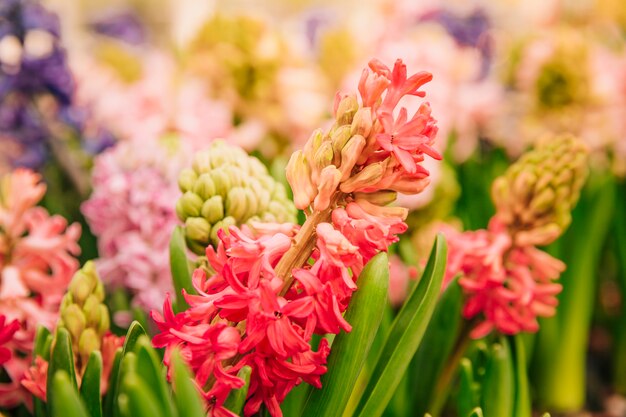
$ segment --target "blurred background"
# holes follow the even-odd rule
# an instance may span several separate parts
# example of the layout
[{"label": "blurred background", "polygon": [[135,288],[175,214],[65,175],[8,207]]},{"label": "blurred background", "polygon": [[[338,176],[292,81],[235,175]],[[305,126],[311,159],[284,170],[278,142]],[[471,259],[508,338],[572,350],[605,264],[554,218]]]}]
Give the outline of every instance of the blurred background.
[{"label": "blurred background", "polygon": [[[180,195],[175,178],[194,152],[220,137],[259,157],[277,179],[284,181],[284,167],[292,150],[302,145],[314,129],[329,125],[335,91],[354,92],[366,62],[375,57],[390,66],[400,57],[411,72],[431,71],[434,80],[423,88],[439,127],[437,147],[445,156],[444,164],[426,164],[431,170],[432,186],[417,197],[400,197],[401,204],[410,207],[410,236],[397,249],[405,263],[418,265],[427,255],[435,232],[443,222],[468,231],[484,227],[494,211],[489,195],[492,180],[533,143],[550,134],[569,132],[582,138],[591,150],[591,175],[567,236],[548,250],[570,265],[563,277],[562,310],[530,343],[536,347],[531,367],[536,397],[547,403],[576,394],[554,393],[556,385],[572,381],[585,391],[584,407],[614,416],[626,416],[626,307],[623,301],[626,276],[626,3],[622,0],[508,0],[462,1],[410,0],[332,1],[62,0],[1,0],[0,13],[0,175],[20,166],[40,171],[49,187],[43,206],[83,225],[81,261],[98,257],[98,267],[112,295],[110,301],[119,327],[152,308],[159,308],[170,282],[166,243],[177,220],[172,202]],[[401,303],[412,275],[400,266],[390,296],[393,303]]]}]

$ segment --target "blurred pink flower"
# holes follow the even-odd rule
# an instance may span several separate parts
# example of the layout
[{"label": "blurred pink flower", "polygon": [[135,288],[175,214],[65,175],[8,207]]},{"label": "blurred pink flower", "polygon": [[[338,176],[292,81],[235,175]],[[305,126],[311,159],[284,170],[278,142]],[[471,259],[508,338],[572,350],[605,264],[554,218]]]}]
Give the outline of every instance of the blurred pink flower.
[{"label": "blurred pink flower", "polygon": [[97,264],[99,274],[107,287],[129,289],[134,298],[132,302],[148,311],[162,305],[166,292],[172,290],[168,251],[169,240],[174,227],[178,223],[173,204],[180,194],[177,184],[177,173],[185,166],[191,153],[180,141],[178,150],[168,150],[166,145],[158,142],[148,146],[139,141],[131,140],[117,145],[96,158],[93,174],[93,193],[81,207],[93,233],[98,237],[99,258]]},{"label": "blurred pink flower", "polygon": [[12,339],[6,346],[11,352],[11,358],[2,365],[12,382],[0,383],[0,407],[12,407],[24,402],[29,404],[29,396],[19,384],[30,363],[32,347],[37,327],[42,324],[52,331],[56,325],[59,304],[72,276],[78,267],[78,262],[74,257],[81,251],[77,243],[81,232],[80,224],[68,225],[66,220],[59,216],[50,216],[45,209],[35,206],[45,193],[45,187],[39,175],[24,169],[18,169],[2,178],[0,201],[0,316],[19,325]]},{"label": "blurred pink flower", "polygon": [[533,246],[516,246],[505,228],[494,217],[487,230],[459,232],[450,228],[444,229],[449,245],[446,281],[453,279],[456,275],[460,275],[459,282],[467,297],[463,312],[466,319],[478,317],[479,322],[471,332],[471,337],[480,338],[495,330],[505,334],[515,334],[521,332],[536,332],[539,327],[537,317],[549,317],[555,314],[558,301],[556,296],[561,290],[561,285],[553,282],[566,267],[563,263]]}]

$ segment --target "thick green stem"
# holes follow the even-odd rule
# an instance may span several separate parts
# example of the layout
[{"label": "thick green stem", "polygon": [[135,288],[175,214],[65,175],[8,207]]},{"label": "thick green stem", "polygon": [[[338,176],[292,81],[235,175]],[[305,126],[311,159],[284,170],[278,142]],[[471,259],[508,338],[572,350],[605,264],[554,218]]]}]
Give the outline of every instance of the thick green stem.
[{"label": "thick green stem", "polygon": [[[608,231],[614,203],[614,191],[612,179],[609,174],[601,174],[591,178],[574,213],[574,220],[570,229],[563,239],[562,257],[568,267],[561,277],[563,291],[560,296],[560,304],[556,317],[552,319],[548,331],[541,330],[539,334],[539,348],[536,354],[535,369],[535,382],[539,402],[548,409],[557,412],[573,412],[582,409],[585,403],[585,386],[586,380],[585,367],[587,346],[596,286],[596,275],[601,254]],[[550,338],[548,343],[543,339]]]}]

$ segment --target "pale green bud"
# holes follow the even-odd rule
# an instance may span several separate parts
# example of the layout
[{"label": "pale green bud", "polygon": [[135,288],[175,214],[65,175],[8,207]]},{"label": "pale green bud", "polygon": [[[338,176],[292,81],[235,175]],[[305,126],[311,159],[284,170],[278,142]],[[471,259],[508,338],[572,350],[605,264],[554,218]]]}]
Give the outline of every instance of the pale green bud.
[{"label": "pale green bud", "polygon": [[78,354],[84,358],[88,358],[91,353],[92,352],[100,349],[101,345],[101,338],[94,329],[88,328],[81,335],[78,342]]},{"label": "pale green bud", "polygon": [[333,162],[337,167],[341,162],[341,152],[344,147],[348,142],[352,136],[351,131],[351,127],[347,124],[336,129],[331,136],[331,140],[334,157]]},{"label": "pale green bud", "polygon": [[360,135],[364,137],[368,137],[371,131],[373,122],[372,121],[372,114],[370,108],[359,108],[355,114],[351,126],[350,134],[355,135]]},{"label": "pale green bud", "polygon": [[61,312],[61,317],[63,325],[70,333],[75,340],[79,337],[84,330],[87,324],[87,321],[85,316],[79,305],[75,304],[71,304]]},{"label": "pale green bud", "polygon": [[234,217],[238,222],[242,221],[245,217],[247,209],[247,203],[245,190],[241,187],[235,187],[229,190],[226,200],[226,215]]},{"label": "pale green bud", "polygon": [[329,141],[324,141],[316,153],[313,162],[314,166],[318,173],[333,162],[334,155],[332,143]]},{"label": "pale green bud", "polygon": [[186,233],[189,239],[200,242],[204,242],[208,243],[211,230],[211,226],[207,220],[201,217],[190,217],[185,221]]},{"label": "pale green bud", "polygon": [[198,177],[194,170],[189,168],[184,168],[181,172],[178,177],[178,184],[180,189],[183,193],[191,190],[194,184]]},{"label": "pale green bud", "polygon": [[192,189],[194,193],[198,195],[202,200],[207,200],[216,194],[216,188],[214,184],[210,174],[206,173],[202,173],[197,179],[193,185]]},{"label": "pale green bud", "polygon": [[217,195],[212,197],[205,202],[202,207],[201,214],[210,224],[213,224],[220,220],[224,217],[224,206],[222,197],[219,195]]},{"label": "pale green bud", "polygon": [[352,123],[353,118],[359,107],[356,95],[352,94],[341,99],[338,105],[336,113],[336,120],[338,125],[343,125]]},{"label": "pale green bud", "polygon": [[179,217],[183,220],[190,216],[195,217],[199,215],[203,204],[202,198],[196,194],[189,191],[184,193],[180,200],[181,202],[181,208],[184,216]]}]

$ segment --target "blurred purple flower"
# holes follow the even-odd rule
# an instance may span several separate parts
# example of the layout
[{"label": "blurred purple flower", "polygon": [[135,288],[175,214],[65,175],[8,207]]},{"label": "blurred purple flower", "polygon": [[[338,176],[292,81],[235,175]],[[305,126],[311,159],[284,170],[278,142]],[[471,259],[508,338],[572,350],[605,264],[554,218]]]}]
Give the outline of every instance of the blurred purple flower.
[{"label": "blurred purple flower", "polygon": [[138,45],[146,42],[146,32],[142,23],[136,14],[130,11],[122,11],[124,12],[113,13],[99,18],[91,22],[90,26],[93,31],[99,34],[117,39],[133,45]]},{"label": "blurred purple flower", "polygon": [[491,26],[488,15],[481,9],[476,9],[467,16],[461,16],[445,9],[437,9],[421,16],[419,21],[434,21],[440,24],[455,40],[461,46],[475,48],[481,53],[482,59],[481,78],[487,75],[493,54],[493,49],[491,40],[488,34]]}]

